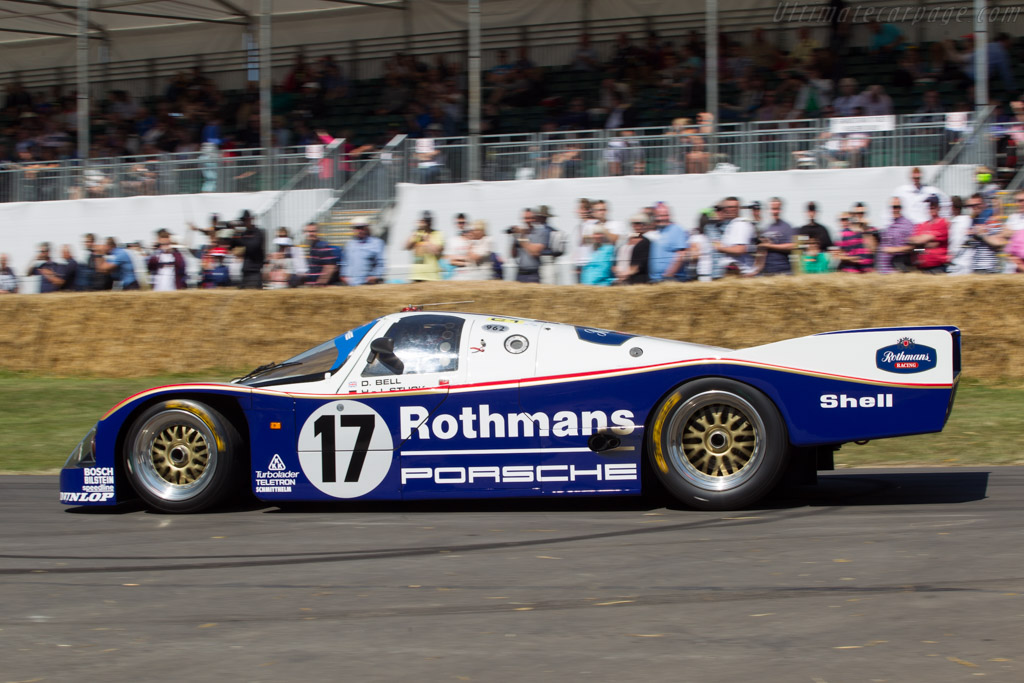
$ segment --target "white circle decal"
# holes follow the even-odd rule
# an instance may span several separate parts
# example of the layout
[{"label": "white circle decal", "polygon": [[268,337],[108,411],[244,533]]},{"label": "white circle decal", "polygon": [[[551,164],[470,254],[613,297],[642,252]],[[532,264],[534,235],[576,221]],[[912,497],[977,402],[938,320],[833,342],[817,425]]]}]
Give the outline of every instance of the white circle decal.
[{"label": "white circle decal", "polygon": [[299,460],[304,474],[317,489],[335,498],[355,498],[373,491],[385,478],[392,464],[393,446],[390,431],[382,417],[370,406],[358,401],[335,401],[322,406],[309,416],[300,430],[298,442]]}]

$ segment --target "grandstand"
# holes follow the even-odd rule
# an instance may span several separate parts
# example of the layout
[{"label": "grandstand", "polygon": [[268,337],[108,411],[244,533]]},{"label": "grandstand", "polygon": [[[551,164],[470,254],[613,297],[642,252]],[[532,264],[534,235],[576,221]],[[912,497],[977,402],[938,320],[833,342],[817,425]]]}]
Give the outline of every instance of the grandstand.
[{"label": "grandstand", "polygon": [[[565,3],[482,1],[483,137],[468,137],[466,3],[452,1],[344,3],[304,0],[267,12],[270,2],[219,2],[201,10],[186,2],[133,2],[131,10],[86,1],[91,46],[85,72],[90,84],[89,159],[74,153],[75,66],[83,57],[72,45],[78,19],[70,5],[0,2],[0,37],[12,64],[4,110],[0,114],[0,203],[239,193],[235,205],[254,208],[268,227],[321,220],[341,239],[352,217],[379,216],[394,205],[398,183],[579,179],[622,175],[659,177],[706,171],[739,172],[985,164],[999,169],[1007,182],[1017,171],[1016,138],[1004,104],[1017,97],[1013,80],[1024,84],[1024,68],[1013,59],[1011,79],[992,78],[993,108],[973,108],[969,74],[958,67],[936,77],[910,73],[904,54],[928,55],[938,47],[967,58],[963,27],[927,21],[903,24],[906,49],[885,57],[873,51],[868,25],[851,21],[838,48],[829,22],[802,24],[777,17],[777,7],[753,0],[719,2],[720,57],[717,117],[700,122],[707,105],[703,67],[692,74],[681,64],[683,89],[665,88],[666,76],[642,57],[650,47],[701,62],[705,12],[680,12],[676,2],[647,3],[648,16],[626,15],[622,4],[587,0]],[[769,67],[754,69],[762,90],[790,105],[807,79],[805,66],[788,59],[806,26],[825,54],[816,69],[829,68],[828,79],[854,78],[858,89],[880,84],[891,103],[880,121],[861,133],[824,110],[769,109],[735,115],[745,84],[730,60],[750,47],[750,26],[761,26],[779,53]],[[430,112],[418,96],[442,91],[446,82],[453,84],[452,112]],[[935,169],[935,183],[951,194],[967,192],[963,174]],[[406,97],[397,109],[384,106],[396,72],[408,78]],[[418,158],[425,144],[442,152],[436,174],[424,175]],[[504,98],[498,72],[517,69],[523,86]],[[631,104],[627,118],[612,120],[608,99],[620,95]],[[38,156],[20,159],[24,145],[50,133]],[[625,171],[613,152],[617,146],[643,160]],[[583,35],[596,67],[576,67]],[[144,145],[148,132],[163,122],[175,133]],[[260,52],[261,23],[273,25],[273,43]],[[60,118],[69,124],[64,135],[38,126]],[[151,120],[125,119],[126,102]],[[939,106],[925,107],[925,94],[935,91]],[[1008,16],[989,31],[1013,28]],[[276,121],[259,120],[263,104]],[[1022,48],[1018,40],[1007,46],[1013,56]],[[10,225],[24,222],[23,214],[11,214]],[[884,11],[891,2],[863,3]],[[836,143],[857,138],[856,149]]]}]

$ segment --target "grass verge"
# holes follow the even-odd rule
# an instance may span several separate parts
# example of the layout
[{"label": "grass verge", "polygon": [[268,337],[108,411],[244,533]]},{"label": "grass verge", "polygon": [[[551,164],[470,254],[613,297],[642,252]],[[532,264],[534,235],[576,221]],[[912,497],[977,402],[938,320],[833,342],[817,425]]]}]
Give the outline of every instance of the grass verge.
[{"label": "grass verge", "polygon": [[[0,457],[0,473],[55,472],[62,466],[68,454],[94,423],[114,404],[137,391],[163,384],[216,377],[164,376],[130,379],[92,379],[39,377],[0,372]],[[951,418],[943,433],[877,441],[861,446],[846,444],[836,456],[837,466],[900,465],[933,466],[968,466],[1024,464],[1024,455],[1013,446],[1024,438],[1024,388],[992,386],[962,381]],[[232,377],[232,373],[223,373],[222,378]]]}]

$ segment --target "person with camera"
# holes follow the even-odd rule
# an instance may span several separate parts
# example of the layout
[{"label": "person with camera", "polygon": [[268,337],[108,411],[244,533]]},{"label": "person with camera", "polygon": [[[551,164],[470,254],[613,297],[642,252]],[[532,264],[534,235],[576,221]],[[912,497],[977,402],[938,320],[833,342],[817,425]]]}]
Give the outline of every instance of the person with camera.
[{"label": "person with camera", "polygon": [[242,277],[240,285],[240,289],[263,289],[263,267],[266,260],[264,231],[254,225],[252,215],[248,210],[244,210],[239,219],[240,226],[236,226],[236,235],[230,242],[230,248],[242,248]]},{"label": "person with camera", "polygon": [[721,240],[712,243],[716,251],[724,255],[722,260],[725,272],[743,275],[753,274],[753,258],[758,248],[755,241],[756,233],[754,226],[750,221],[739,217],[740,201],[737,197],[731,196],[724,199],[718,206],[722,235]]},{"label": "person with camera", "polygon": [[441,279],[441,272],[439,259],[444,250],[444,239],[442,234],[433,228],[433,215],[428,211],[424,211],[417,225],[417,229],[406,242],[405,249],[412,252],[413,258],[410,280],[414,282],[437,281]]},{"label": "person with camera", "polygon": [[172,246],[170,234],[167,230],[163,228],[157,231],[157,244],[147,263],[147,269],[151,277],[153,291],[173,291],[186,288],[186,265],[183,256]]},{"label": "person with camera", "polygon": [[521,225],[509,227],[505,232],[513,237],[511,248],[511,256],[518,263],[517,281],[528,283],[541,283],[540,270],[542,257],[551,255],[550,246],[551,230],[546,224],[546,215],[538,215],[550,211],[545,207],[541,207],[536,214],[530,207],[523,210]]}]

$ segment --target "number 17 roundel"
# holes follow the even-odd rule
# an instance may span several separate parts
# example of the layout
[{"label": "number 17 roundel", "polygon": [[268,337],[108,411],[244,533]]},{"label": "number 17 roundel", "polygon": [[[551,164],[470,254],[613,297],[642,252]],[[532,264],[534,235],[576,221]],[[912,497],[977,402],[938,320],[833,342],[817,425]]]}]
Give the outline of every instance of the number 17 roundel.
[{"label": "number 17 roundel", "polygon": [[304,474],[317,489],[335,498],[355,498],[373,491],[385,478],[392,464],[393,446],[390,431],[383,419],[372,407],[357,401],[335,401],[322,406],[309,416],[300,430],[298,441],[299,461]]}]

